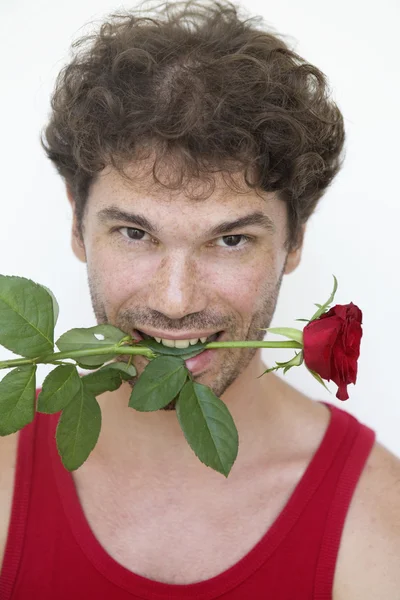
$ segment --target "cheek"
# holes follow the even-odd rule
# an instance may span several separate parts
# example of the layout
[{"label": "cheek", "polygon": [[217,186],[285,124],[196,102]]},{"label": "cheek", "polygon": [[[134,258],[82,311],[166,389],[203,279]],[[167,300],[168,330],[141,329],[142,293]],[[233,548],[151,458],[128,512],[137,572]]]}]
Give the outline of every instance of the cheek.
[{"label": "cheek", "polygon": [[212,288],[224,304],[230,304],[235,311],[240,312],[252,312],[264,304],[265,300],[265,295],[274,288],[275,276],[274,263],[264,259],[251,262],[247,261],[237,263],[231,268],[225,264],[223,268],[213,269],[204,269],[201,280],[207,282],[205,286],[209,289]]},{"label": "cheek", "polygon": [[[152,280],[152,275],[156,266],[155,261],[148,258],[129,257],[128,253],[122,258],[120,253],[114,252],[109,248],[105,249],[98,246],[87,257],[87,266],[89,276],[92,282],[101,293],[103,298],[113,304],[118,305],[122,304],[126,299],[130,299],[134,295],[136,296],[145,290],[147,283]],[[92,256],[96,256],[96,261],[92,260]]]}]

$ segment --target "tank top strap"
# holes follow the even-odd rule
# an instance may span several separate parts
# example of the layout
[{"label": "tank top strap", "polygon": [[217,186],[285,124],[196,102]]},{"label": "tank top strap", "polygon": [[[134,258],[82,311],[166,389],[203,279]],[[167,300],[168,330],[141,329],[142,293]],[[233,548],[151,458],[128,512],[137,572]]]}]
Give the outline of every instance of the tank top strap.
[{"label": "tank top strap", "polygon": [[322,538],[321,547],[318,559],[315,576],[315,583],[314,600],[331,600],[336,564],[345,521],[354,492],[376,439],[376,432],[348,413],[336,407],[332,407],[334,411],[339,413],[342,419],[346,418],[349,422],[348,438],[352,438],[351,448],[346,449],[346,456],[335,489],[330,505]]}]

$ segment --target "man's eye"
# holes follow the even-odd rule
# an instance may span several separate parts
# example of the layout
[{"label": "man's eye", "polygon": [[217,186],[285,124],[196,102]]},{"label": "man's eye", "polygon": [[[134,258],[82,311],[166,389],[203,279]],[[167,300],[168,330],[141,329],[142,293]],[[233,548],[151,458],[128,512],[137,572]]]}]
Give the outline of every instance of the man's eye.
[{"label": "man's eye", "polygon": [[[237,234],[231,235],[222,236],[217,240],[216,245],[225,248],[229,248],[233,250],[240,249],[244,246],[251,240],[250,236],[247,236],[243,234]],[[150,241],[146,240],[145,236],[149,234],[142,230],[137,228],[129,227],[120,227],[116,230],[125,238],[129,240],[136,241]]]},{"label": "man's eye", "polygon": [[[130,239],[134,241],[139,241],[143,240],[143,236],[148,235],[147,233],[142,230],[136,228],[128,227],[122,227],[117,230],[122,233],[123,236]],[[125,230],[126,234],[122,232]]]},{"label": "man's eye", "polygon": [[[218,238],[218,241],[221,240],[224,242],[221,244],[216,244],[223,247],[236,248],[240,248],[244,246],[250,239],[250,237],[243,234],[236,234],[234,235],[229,235]],[[244,242],[240,244],[241,240]]]}]

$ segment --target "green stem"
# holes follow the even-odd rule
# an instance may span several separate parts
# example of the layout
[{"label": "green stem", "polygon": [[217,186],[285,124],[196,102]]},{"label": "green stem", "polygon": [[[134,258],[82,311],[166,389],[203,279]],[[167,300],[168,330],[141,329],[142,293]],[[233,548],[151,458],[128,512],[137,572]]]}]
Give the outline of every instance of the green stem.
[{"label": "green stem", "polygon": [[5,361],[0,362],[0,369],[4,369],[9,368],[20,366],[22,365],[35,364],[35,363],[34,359],[30,359],[22,358],[21,359],[17,359],[13,360]]},{"label": "green stem", "polygon": [[146,356],[148,358],[152,358],[155,356],[152,350],[143,347],[127,346],[114,346],[107,346],[99,348],[95,348],[84,350],[67,351],[50,354],[40,359],[34,359],[40,362],[52,362],[59,359],[69,358],[73,359],[81,357],[112,354],[119,355],[133,355],[137,354]]},{"label": "green stem", "polygon": [[[48,364],[61,364],[56,362],[65,359],[74,359],[82,357],[112,354],[119,355],[142,355],[150,359],[154,358],[156,355],[153,351],[142,346],[140,347],[125,345],[112,345],[99,348],[95,348],[83,350],[67,351],[54,353],[32,359],[24,358],[0,362],[0,369],[14,368],[18,366],[41,363]],[[265,341],[227,341],[225,342],[211,342],[205,345],[205,349],[222,348],[245,348],[249,347],[258,348],[292,348],[301,349],[303,346],[299,342],[293,341],[269,342]]]},{"label": "green stem", "polygon": [[71,351],[59,352],[50,354],[32,359],[24,358],[0,362],[0,369],[5,369],[25,365],[41,363],[50,364],[54,363],[59,360],[67,358],[75,359],[80,357],[112,354],[119,355],[132,355],[137,354],[146,356],[148,358],[154,358],[155,354],[149,349],[142,347],[120,346],[111,345],[105,347]]},{"label": "green stem", "polygon": [[294,341],[278,341],[274,342],[260,341],[229,341],[225,342],[211,342],[205,345],[205,349],[218,348],[244,348],[248,347],[259,348],[292,348],[301,349],[304,347],[301,343]]}]

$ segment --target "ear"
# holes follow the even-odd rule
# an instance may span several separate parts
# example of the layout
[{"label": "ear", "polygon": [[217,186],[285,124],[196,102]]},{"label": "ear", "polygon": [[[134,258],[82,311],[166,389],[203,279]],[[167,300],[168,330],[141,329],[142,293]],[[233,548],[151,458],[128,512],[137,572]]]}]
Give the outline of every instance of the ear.
[{"label": "ear", "polygon": [[301,260],[303,245],[304,238],[306,227],[305,223],[302,228],[300,243],[298,247],[294,250],[288,254],[284,274],[289,274],[293,272],[298,266]]},{"label": "ear", "polygon": [[77,224],[76,212],[75,207],[75,201],[73,197],[72,192],[68,184],[66,184],[66,188],[67,196],[71,206],[73,213],[73,220],[71,236],[71,245],[73,252],[78,259],[82,262],[86,263],[86,254],[83,240],[79,232]]}]

